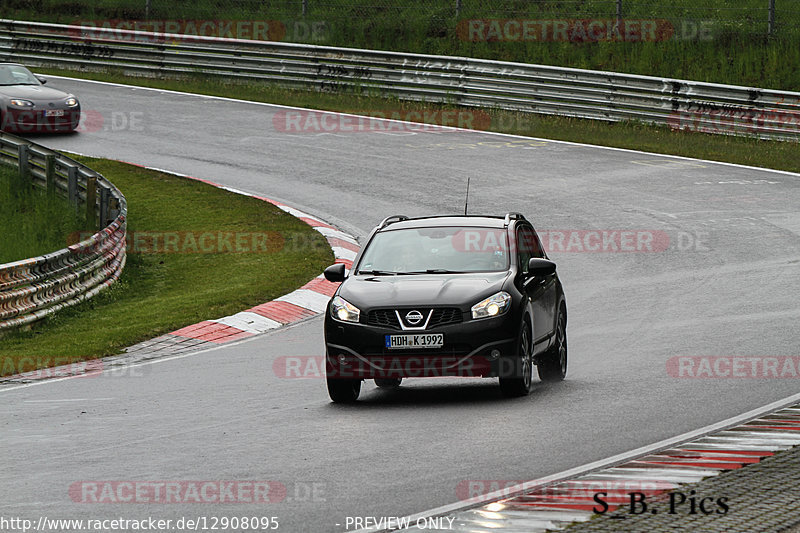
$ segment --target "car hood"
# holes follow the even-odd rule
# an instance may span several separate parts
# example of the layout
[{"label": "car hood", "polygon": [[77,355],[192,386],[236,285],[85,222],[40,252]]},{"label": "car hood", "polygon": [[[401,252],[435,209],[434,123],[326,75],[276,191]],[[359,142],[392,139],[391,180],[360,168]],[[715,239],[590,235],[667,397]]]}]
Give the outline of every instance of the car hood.
[{"label": "car hood", "polygon": [[16,85],[14,86],[0,86],[0,94],[10,98],[20,98],[30,100],[36,102],[47,102],[57,100],[61,100],[67,98],[69,94],[57,89],[41,86],[36,86]]},{"label": "car hood", "polygon": [[340,288],[339,295],[362,310],[384,307],[417,306],[439,306],[470,307],[482,299],[500,291],[509,273],[505,271],[497,272],[466,274],[448,274],[385,276],[353,276],[347,279]]}]

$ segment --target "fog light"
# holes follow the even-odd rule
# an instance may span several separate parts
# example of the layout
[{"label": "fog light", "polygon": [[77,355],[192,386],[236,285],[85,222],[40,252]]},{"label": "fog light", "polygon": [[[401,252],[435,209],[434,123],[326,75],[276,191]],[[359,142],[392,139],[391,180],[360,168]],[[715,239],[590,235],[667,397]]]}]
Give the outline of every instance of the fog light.
[{"label": "fog light", "polygon": [[490,358],[493,360],[498,359],[500,356],[501,355],[499,350],[495,349],[490,352]]},{"label": "fog light", "polygon": [[347,358],[345,354],[339,354],[338,359],[339,363],[342,365],[347,365]]}]

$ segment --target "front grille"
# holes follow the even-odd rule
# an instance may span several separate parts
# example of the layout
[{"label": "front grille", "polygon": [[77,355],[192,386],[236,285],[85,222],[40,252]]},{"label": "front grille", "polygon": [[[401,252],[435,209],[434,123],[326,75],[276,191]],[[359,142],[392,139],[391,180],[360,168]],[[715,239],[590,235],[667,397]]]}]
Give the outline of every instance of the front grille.
[{"label": "front grille", "polygon": [[[384,327],[398,330],[402,329],[396,313],[394,309],[380,309],[369,311],[366,322],[370,325]],[[427,329],[449,324],[459,323],[463,321],[462,312],[457,308],[434,308],[429,321]],[[414,308],[419,311],[426,317],[430,311],[430,308]],[[399,311],[401,316],[412,309],[403,309]]]},{"label": "front grille", "polygon": [[381,309],[377,310],[369,311],[367,321],[369,325],[379,326],[394,329],[401,329],[401,327],[394,310],[388,309]]},{"label": "front grille", "polygon": [[462,322],[462,312],[457,308],[437,308],[439,309],[434,309],[427,328],[430,329],[438,326]]}]

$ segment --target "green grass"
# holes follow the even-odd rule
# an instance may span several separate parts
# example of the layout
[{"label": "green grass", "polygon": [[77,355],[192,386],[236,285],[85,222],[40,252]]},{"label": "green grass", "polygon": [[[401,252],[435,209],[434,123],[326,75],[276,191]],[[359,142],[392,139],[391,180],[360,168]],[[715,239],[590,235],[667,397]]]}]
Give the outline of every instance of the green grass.
[{"label": "green grass", "polygon": [[[459,24],[474,19],[572,20],[609,20],[615,18],[615,1],[593,0],[562,2],[554,0],[463,0],[461,13],[456,16],[454,0],[309,0],[306,17],[300,11],[301,2],[264,2],[253,0],[202,0],[180,3],[152,0],[150,12],[146,14],[144,0],[101,0],[93,3],[68,0],[9,0],[0,10],[1,17],[67,23],[84,21],[155,20],[234,20],[281,21],[287,31],[278,38],[289,41],[423,53],[462,56],[603,70],[789,90],[800,90],[800,46],[800,10],[784,2],[777,2],[777,29],[773,38],[767,39],[767,0],[739,0],[733,5],[726,0],[672,0],[665,5],[649,0],[625,0],[623,16],[630,20],[668,21],[670,39],[658,42],[606,42],[584,43],[531,41],[517,42],[469,42],[458,30]],[[707,38],[698,38],[701,24],[705,24]],[[320,31],[309,31],[315,23],[320,25]]]},{"label": "green grass", "polygon": [[226,83],[210,78],[165,79],[131,78],[118,73],[93,73],[40,69],[36,72],[67,75],[100,80],[294,106],[359,114],[375,114],[400,111],[402,115],[411,111],[430,111],[442,109],[463,110],[476,116],[475,123],[490,131],[632,149],[791,171],[800,173],[800,148],[796,142],[765,141],[751,138],[677,131],[664,127],[627,122],[614,123],[496,110],[484,110],[397,100],[351,93],[326,93],[285,89],[258,83]]},{"label": "green grass", "polygon": [[69,236],[83,230],[85,226],[84,221],[63,197],[49,194],[44,190],[21,182],[17,168],[0,163],[0,264],[8,263],[56,251],[67,246]]},{"label": "green grass", "polygon": [[244,233],[279,232],[286,244],[281,249],[264,253],[145,253],[129,252],[127,265],[119,281],[90,301],[58,313],[28,331],[18,331],[6,334],[0,343],[0,376],[39,366],[44,367],[118,353],[122,348],[199,321],[229,315],[292,291],[314,277],[333,261],[332,253],[323,237],[304,223],[266,202],[221,190],[205,184],[108,160],[75,158],[108,177],[127,197],[129,209],[129,232],[223,232]]}]

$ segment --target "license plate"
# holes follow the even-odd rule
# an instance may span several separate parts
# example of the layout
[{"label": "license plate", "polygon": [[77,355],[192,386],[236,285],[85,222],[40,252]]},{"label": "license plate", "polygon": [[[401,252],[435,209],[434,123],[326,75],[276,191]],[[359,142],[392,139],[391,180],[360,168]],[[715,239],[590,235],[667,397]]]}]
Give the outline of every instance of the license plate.
[{"label": "license plate", "polygon": [[64,116],[65,112],[64,110],[45,110],[45,116],[48,117],[59,117]]},{"label": "license plate", "polygon": [[415,349],[438,348],[443,347],[443,334],[415,334],[411,335],[385,335],[385,347],[391,349]]}]

